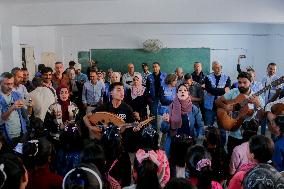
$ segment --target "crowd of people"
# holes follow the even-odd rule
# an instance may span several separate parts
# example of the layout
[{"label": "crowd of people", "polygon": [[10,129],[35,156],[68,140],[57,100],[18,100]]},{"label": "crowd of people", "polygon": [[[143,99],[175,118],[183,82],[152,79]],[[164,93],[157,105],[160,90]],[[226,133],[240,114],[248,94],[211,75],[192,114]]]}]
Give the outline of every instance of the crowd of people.
[{"label": "crowd of people", "polygon": [[[15,67],[9,72],[1,73],[0,81],[0,188],[9,189],[54,189],[58,188],[75,189],[193,189],[230,189],[249,188],[259,189],[284,188],[284,108],[284,99],[281,84],[283,79],[276,74],[277,64],[269,63],[267,67],[267,74],[261,82],[256,81],[255,70],[251,67],[242,70],[240,63],[241,55],[238,60],[237,69],[238,73],[237,82],[233,83],[231,77],[222,72],[222,65],[217,61],[212,62],[212,73],[207,75],[202,70],[202,62],[194,62],[194,73],[183,73],[183,67],[177,67],[174,73],[163,73],[158,62],[152,63],[152,73],[147,63],[142,63],[142,73],[135,72],[134,64],[128,63],[128,72],[123,74],[112,68],[101,70],[97,64],[89,66],[87,74],[81,72],[81,64],[69,61],[69,67],[65,70],[62,62],[56,62],[53,69],[42,64],[38,65],[38,71],[30,81],[28,69]],[[103,118],[97,123],[92,122],[92,118],[99,112],[113,113],[125,125],[108,122]],[[141,124],[153,117],[148,124]],[[235,125],[228,129],[231,124]]]}]

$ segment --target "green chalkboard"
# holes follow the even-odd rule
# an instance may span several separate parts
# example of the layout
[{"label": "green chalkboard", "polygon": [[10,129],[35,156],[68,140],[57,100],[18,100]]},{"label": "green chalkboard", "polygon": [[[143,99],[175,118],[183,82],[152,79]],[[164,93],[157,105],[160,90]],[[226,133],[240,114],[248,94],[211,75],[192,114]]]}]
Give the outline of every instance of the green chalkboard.
[{"label": "green chalkboard", "polygon": [[185,73],[189,73],[193,72],[193,66],[194,62],[199,61],[203,62],[203,71],[208,74],[210,70],[210,48],[166,48],[161,50],[157,53],[151,53],[147,52],[142,49],[91,49],[91,58],[97,62],[100,69],[105,70],[109,68],[113,68],[113,70],[120,71],[124,73],[127,72],[127,64],[132,62],[135,66],[135,71],[142,72],[141,64],[144,62],[148,63],[151,71],[152,62],[159,62],[161,66],[161,70],[168,73],[171,73],[175,71],[176,67],[182,67]]}]

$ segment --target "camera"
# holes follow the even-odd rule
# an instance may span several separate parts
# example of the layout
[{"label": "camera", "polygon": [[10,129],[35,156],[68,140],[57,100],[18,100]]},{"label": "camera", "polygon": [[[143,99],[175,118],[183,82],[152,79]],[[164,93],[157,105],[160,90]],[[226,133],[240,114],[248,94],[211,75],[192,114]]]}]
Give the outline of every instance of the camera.
[{"label": "camera", "polygon": [[246,55],[240,55],[239,58],[246,58]]}]

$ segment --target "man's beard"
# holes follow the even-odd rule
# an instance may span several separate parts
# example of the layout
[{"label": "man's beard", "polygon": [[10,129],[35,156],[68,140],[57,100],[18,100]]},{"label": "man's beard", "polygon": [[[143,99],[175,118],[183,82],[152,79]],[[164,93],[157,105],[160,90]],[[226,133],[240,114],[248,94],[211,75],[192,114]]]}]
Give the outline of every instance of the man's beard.
[{"label": "man's beard", "polygon": [[244,94],[248,92],[250,88],[248,87],[249,88],[242,87],[238,87],[240,93]]}]

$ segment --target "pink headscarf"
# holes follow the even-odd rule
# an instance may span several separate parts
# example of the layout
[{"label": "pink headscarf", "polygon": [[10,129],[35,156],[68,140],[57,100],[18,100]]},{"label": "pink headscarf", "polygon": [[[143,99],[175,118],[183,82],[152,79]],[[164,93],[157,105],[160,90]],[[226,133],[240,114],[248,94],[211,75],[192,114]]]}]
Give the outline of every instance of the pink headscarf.
[{"label": "pink headscarf", "polygon": [[189,97],[185,100],[181,100],[176,96],[169,108],[170,118],[171,129],[175,129],[183,127],[182,126],[182,121],[181,116],[187,114],[192,111],[192,102],[190,97]]},{"label": "pink headscarf", "polygon": [[138,97],[138,96],[142,96],[144,94],[145,88],[142,84],[142,78],[141,74],[135,74],[134,78],[138,78],[138,85],[136,86],[133,85],[131,88],[131,95],[132,99],[134,99]]},{"label": "pink headscarf", "polygon": [[164,151],[162,150],[155,150],[157,151],[151,150],[147,152],[145,150],[141,149],[140,149],[136,152],[136,156],[135,154],[137,160],[140,164],[146,159],[152,160],[151,161],[155,164],[156,164],[158,168],[157,173],[158,178],[160,183],[163,188],[169,180],[170,178],[170,169],[168,160],[166,155]]}]

